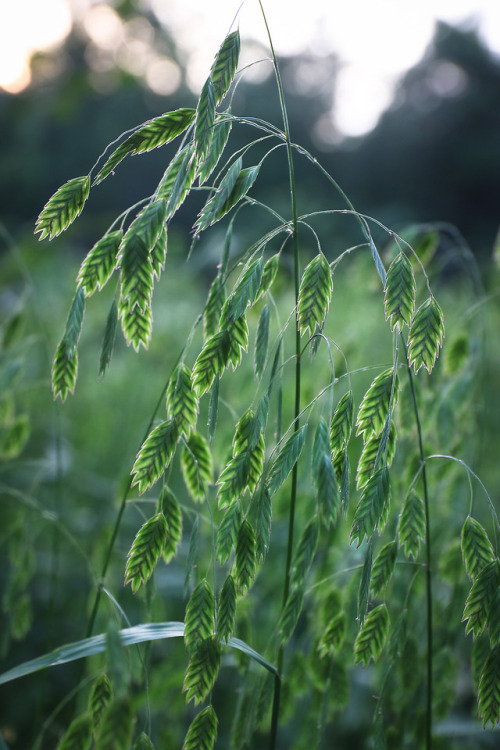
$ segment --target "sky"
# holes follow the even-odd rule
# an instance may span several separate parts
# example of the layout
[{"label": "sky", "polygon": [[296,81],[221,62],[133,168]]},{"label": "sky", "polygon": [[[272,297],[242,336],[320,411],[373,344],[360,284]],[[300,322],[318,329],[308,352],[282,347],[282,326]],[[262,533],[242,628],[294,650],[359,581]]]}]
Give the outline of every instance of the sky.
[{"label": "sky", "polygon": [[[335,112],[331,113],[336,130],[345,135],[362,135],[373,127],[381,113],[390,102],[398,80],[404,72],[421,58],[432,37],[436,19],[468,27],[475,26],[492,51],[500,57],[500,0],[357,0],[340,3],[333,0],[263,0],[277,54],[299,54],[305,52],[321,55],[335,53],[343,63],[337,81]],[[29,58],[34,51],[56,49],[70,31],[73,18],[81,20],[94,45],[110,53],[123,55],[126,34],[110,0],[106,3],[93,0],[0,0],[0,87],[11,93],[22,91],[30,82]],[[187,64],[188,82],[195,91],[200,89],[221,40],[235,23],[239,28],[242,39],[242,63],[267,55],[267,39],[258,0],[136,0],[138,9],[149,7],[172,32]],[[169,94],[179,77],[171,60],[154,56],[148,51],[146,29],[143,24],[142,35],[128,42],[129,61],[157,93]]]}]

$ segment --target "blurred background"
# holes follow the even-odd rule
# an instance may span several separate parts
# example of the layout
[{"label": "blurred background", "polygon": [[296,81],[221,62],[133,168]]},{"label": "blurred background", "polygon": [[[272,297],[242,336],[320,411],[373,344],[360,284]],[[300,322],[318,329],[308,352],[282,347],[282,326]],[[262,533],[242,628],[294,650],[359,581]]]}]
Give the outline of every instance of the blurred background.
[{"label": "blurred background", "polygon": [[[90,599],[124,483],[156,400],[193,323],[193,311],[201,310],[220,255],[223,232],[215,228],[186,265],[197,198],[180,210],[169,230],[168,266],[155,296],[155,322],[151,347],[137,355],[120,340],[104,381],[97,378],[100,343],[111,298],[107,289],[87,306],[76,392],[64,405],[51,401],[50,374],[53,353],[63,330],[80,262],[120,212],[153,191],[174,151],[168,147],[122,163],[116,173],[92,192],[82,217],[56,241],[39,244],[32,234],[37,215],[53,192],[70,178],[87,173],[109,142],[139,123],[179,107],[194,106],[215,53],[234,20],[240,3],[232,0],[117,0],[108,3],[85,0],[18,1],[0,6],[0,494],[0,580],[3,612],[0,651],[2,670],[65,642],[83,637]],[[447,313],[447,341],[472,330],[469,379],[463,386],[475,391],[462,418],[468,426],[468,443],[457,445],[497,501],[500,482],[497,443],[500,403],[497,383],[500,373],[498,282],[500,259],[500,4],[489,2],[420,2],[411,10],[402,2],[350,2],[346,8],[316,0],[303,4],[271,0],[265,5],[282,72],[293,140],[313,153],[345,191],[357,209],[410,238],[424,236],[435,290]],[[238,22],[242,38],[241,67],[248,65],[232,102],[233,114],[258,116],[282,126],[264,26],[256,0],[245,0]],[[74,684],[77,668],[24,681],[22,702],[1,688],[0,727],[11,748],[28,748],[31,726],[40,725]],[[355,295],[340,290],[334,320],[352,334],[351,363],[390,356],[391,342],[377,338],[371,314],[372,271],[361,262]],[[286,159],[272,158],[272,168],[262,169],[251,195],[289,215]],[[340,202],[321,187],[308,161],[296,158],[300,212],[340,207]],[[139,523],[150,514],[137,502],[126,517],[118,551],[124,559]],[[352,225],[336,221],[331,237],[331,259],[355,242]],[[151,619],[182,619],[182,580],[177,580],[178,596],[149,612]],[[453,416],[440,404],[438,427],[453,434]],[[236,232],[235,244],[241,251],[254,239],[250,229]],[[250,135],[233,127],[231,148],[239,148]],[[360,319],[344,319],[342,310],[354,301]],[[124,594],[129,615],[136,605]],[[117,587],[124,571],[117,565]],[[356,351],[356,335],[365,351]],[[26,705],[33,714],[26,723]]]}]

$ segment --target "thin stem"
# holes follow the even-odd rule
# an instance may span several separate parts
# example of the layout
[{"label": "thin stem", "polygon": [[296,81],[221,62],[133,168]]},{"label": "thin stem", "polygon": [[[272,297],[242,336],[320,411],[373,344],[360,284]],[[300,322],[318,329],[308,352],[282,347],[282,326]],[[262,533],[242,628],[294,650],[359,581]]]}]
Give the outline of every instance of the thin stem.
[{"label": "thin stem", "polygon": [[[258,0],[261,10],[269,41],[276,79],[286,141],[292,215],[292,221],[294,269],[294,290],[297,304],[300,284],[300,260],[298,236],[298,225],[293,157],[288,117],[281,78],[271,35],[261,0]],[[289,593],[291,564],[292,558],[297,490],[297,462],[292,469],[288,532],[287,552],[283,593],[283,608],[287,601]],[[284,646],[280,645],[278,653],[277,665],[278,673],[275,679],[269,750],[275,750],[279,718],[281,683],[281,676],[284,658]],[[300,427],[299,417],[300,413],[301,369],[301,346],[300,333],[296,325],[295,338],[295,374],[294,429],[296,433]]]},{"label": "thin stem", "polygon": [[426,742],[425,746],[426,750],[431,750],[432,746],[432,683],[433,661],[433,634],[432,611],[432,560],[430,530],[429,496],[426,472],[426,462],[423,444],[422,429],[419,414],[413,374],[409,364],[407,347],[403,336],[401,336],[406,357],[409,380],[415,416],[418,438],[424,499],[425,517],[426,549],[426,596],[427,624],[426,705]]}]

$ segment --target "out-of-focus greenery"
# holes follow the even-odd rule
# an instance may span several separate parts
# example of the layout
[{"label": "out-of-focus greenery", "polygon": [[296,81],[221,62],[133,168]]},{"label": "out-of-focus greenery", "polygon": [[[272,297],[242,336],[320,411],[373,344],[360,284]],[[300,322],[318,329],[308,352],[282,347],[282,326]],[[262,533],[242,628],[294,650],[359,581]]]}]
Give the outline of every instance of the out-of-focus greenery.
[{"label": "out-of-focus greenery", "polygon": [[[185,88],[167,100],[151,96],[126,75],[111,96],[95,93],[86,74],[75,38],[66,49],[75,69],[16,97],[0,97],[0,145],[10,159],[0,159],[1,250],[0,451],[0,575],[2,602],[1,641],[2,670],[84,635],[94,592],[120,499],[137,451],[164,384],[206,298],[224,237],[216,232],[185,261],[190,242],[182,210],[169,236],[168,266],[155,297],[153,340],[148,351],[136,354],[119,341],[109,370],[101,381],[97,376],[103,325],[112,296],[106,292],[89,301],[80,349],[80,371],[76,391],[63,405],[52,401],[49,372],[55,346],[62,332],[80,260],[119,210],[133,202],[130,175],[138,198],[156,184],[166,162],[155,153],[123,165],[122,173],[63,238],[41,248],[30,236],[36,215],[49,195],[68,178],[85,172],[111,137],[144,119],[185,104],[190,95]],[[393,225],[437,219],[457,225],[477,252],[483,272],[483,282],[461,240],[447,227],[429,260],[434,291],[446,313],[446,345],[433,377],[442,387],[422,388],[429,453],[453,452],[479,473],[495,500],[500,477],[494,438],[500,409],[497,388],[500,363],[496,341],[500,319],[496,291],[499,271],[490,260],[499,215],[493,199],[499,192],[498,106],[500,67],[479,45],[476,36],[441,27],[428,58],[403,81],[399,105],[387,114],[375,132],[361,142],[322,155],[322,159],[346,189],[357,208]],[[350,369],[369,368],[352,379],[357,403],[380,366],[392,360],[392,341],[383,320],[379,282],[368,260],[355,253],[336,272],[328,332],[348,357]],[[123,591],[123,564],[138,526],[154,512],[153,502],[132,495],[125,511],[96,631],[125,624],[113,596],[131,622],[184,619],[184,573],[189,535],[186,529],[178,563],[160,569],[155,577],[156,596]],[[59,702],[69,699],[48,725],[41,748],[53,748],[69,721],[75,702],[84,705],[86,694],[70,695],[80,675],[79,664],[55,668],[0,689],[0,728],[10,748],[27,748]],[[459,466],[429,468],[432,491],[432,523],[447,552],[440,563],[445,583],[435,597],[442,622],[454,616],[468,590],[465,577],[453,579],[460,553],[453,545],[469,506],[468,490]],[[178,687],[186,665],[182,644],[153,645],[143,656],[154,663],[148,693],[155,713],[164,712],[156,747],[180,747],[186,728],[179,719],[187,711]],[[296,747],[311,746],[307,716],[329,687],[317,658],[306,665],[299,653],[287,667],[293,691],[284,694],[284,709]],[[356,669],[351,677],[351,695],[345,711],[327,715],[337,747],[366,747],[373,705],[363,671]],[[456,720],[468,715],[474,700],[469,669],[471,643],[461,633],[456,663],[440,639],[438,618],[437,642],[444,657],[439,674],[451,699],[441,713]],[[240,616],[237,634],[265,652],[270,633],[266,627],[250,632],[252,618],[275,623],[279,573],[258,582],[248,605],[259,609]],[[316,151],[311,120],[326,110],[329,98],[306,99],[293,94],[293,69],[300,61],[283,63],[294,140]],[[432,76],[442,60],[461,67],[466,77],[465,89],[444,99],[434,92]],[[243,707],[233,695],[247,664],[226,658],[227,676],[215,699],[231,713]],[[261,86],[242,86],[236,105],[259,115],[259,101],[267,119],[279,121],[268,108],[270,82]],[[417,640],[411,642],[403,664],[408,714],[421,689],[410,660],[423,659]],[[299,200],[320,210],[323,200],[307,167],[297,171]],[[252,376],[248,369],[236,376],[225,395],[233,408],[246,405]],[[255,196],[263,200],[281,190],[287,203],[285,164],[264,178]],[[239,413],[222,404],[229,417],[213,447],[219,470],[226,457],[220,453]],[[304,362],[304,402],[313,397],[319,374],[315,359]],[[281,274],[276,292],[284,317],[292,305],[292,278]],[[352,235],[337,220],[331,226],[331,244],[340,252],[348,248]],[[134,675],[141,675],[141,661],[132,653],[114,659],[116,684],[130,659]],[[286,542],[279,497],[275,508],[277,560]],[[301,671],[305,669],[316,674],[316,694],[300,695]],[[346,549],[346,528],[332,534],[332,548]],[[465,739],[460,747],[488,746],[491,737]],[[443,747],[454,747],[449,727],[442,723]],[[352,548],[344,567],[359,565],[362,557]],[[341,673],[332,705],[344,703]],[[208,525],[203,518],[200,545],[209,545]],[[235,243],[241,250],[250,242],[249,236],[236,233]],[[343,373],[343,357],[333,352],[336,375]],[[230,733],[230,720],[220,726],[222,742]],[[180,473],[170,479],[182,496]],[[354,444],[352,466],[361,448]]]}]

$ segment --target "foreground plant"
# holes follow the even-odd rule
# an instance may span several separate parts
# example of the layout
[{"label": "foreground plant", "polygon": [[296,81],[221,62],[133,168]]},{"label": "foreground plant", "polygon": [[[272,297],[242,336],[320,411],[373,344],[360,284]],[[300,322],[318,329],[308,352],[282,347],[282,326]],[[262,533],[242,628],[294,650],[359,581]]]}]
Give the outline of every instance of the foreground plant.
[{"label": "foreground plant", "polygon": [[[433,591],[438,545],[432,545],[432,492],[426,472],[431,457],[426,451],[419,390],[420,371],[432,372],[444,340],[444,317],[414,245],[430,232],[419,233],[413,245],[355,209],[337,185],[308,152],[292,143],[278,65],[269,36],[283,119],[283,127],[233,114],[230,106],[238,65],[240,34],[234,30],[222,42],[195,108],[178,109],[139,126],[88,174],[66,182],[49,200],[36,223],[40,239],[57,237],[81,214],[90,191],[117,171],[122,160],[180,140],[154,193],[119,216],[89,252],[78,273],[76,291],[52,368],[53,397],[65,400],[77,382],[78,347],[87,300],[115,277],[116,293],[107,318],[99,366],[102,375],[111,364],[117,328],[135,350],[148,347],[153,331],[152,298],[167,263],[167,230],[190,193],[202,189],[209,195],[193,224],[193,254],[207,231],[232,211],[223,249],[204,305],[165,385],[135,461],[101,572],[105,581],[127,498],[151,492],[155,510],[138,531],[123,566],[125,583],[136,593],[149,582],[160,563],[175,560],[185,525],[190,526],[185,623],[148,623],[120,631],[121,643],[130,644],[175,636],[183,637],[187,656],[182,690],[197,709],[183,742],[186,750],[215,747],[218,729],[217,684],[223,680],[222,658],[229,648],[250,657],[260,671],[241,666],[241,696],[233,718],[232,747],[246,747],[256,731],[267,734],[270,749],[276,747],[289,704],[308,691],[310,720],[296,746],[321,745],[323,736],[335,736],[332,715],[346,701],[348,664],[380,664],[373,728],[376,746],[382,748],[394,729],[418,737],[419,713],[409,720],[408,707],[416,701],[411,689],[405,690],[405,669],[416,639],[425,634],[425,678],[413,680],[415,694],[424,716],[422,746],[432,747],[433,717],[449,686],[437,675]],[[500,562],[486,531],[472,512],[462,521],[461,550],[471,586],[462,615],[475,640],[474,670],[478,677],[478,712],[484,726],[500,719]],[[364,394],[356,396],[361,369],[351,370],[327,319],[334,297],[334,275],[351,254],[369,252],[373,261],[393,352],[392,361],[379,363]],[[87,707],[71,724],[58,747],[111,747],[129,748],[133,739],[133,717],[139,710],[129,689],[115,690],[107,676],[95,681]],[[289,168],[290,220],[250,196],[271,152],[282,148]],[[309,159],[344,207],[300,215],[296,199],[294,159]],[[95,654],[107,648],[105,636],[93,636],[103,586],[97,589],[85,639],[2,675],[3,682],[53,664]],[[357,221],[361,244],[332,257],[331,236],[323,239],[314,225],[326,216]],[[271,216],[274,226],[234,259],[231,244],[238,220],[250,210]],[[235,394],[226,383],[250,365],[254,373],[254,389],[247,404],[235,397],[236,417],[229,442],[220,404]],[[288,281],[284,257],[292,257],[294,301],[282,326],[273,293],[277,280]],[[257,641],[268,645],[265,657],[250,641],[233,637],[239,621],[249,622],[249,601],[260,608],[262,619],[253,623]],[[231,129],[241,124],[257,129],[257,138],[235,154],[226,151]],[[277,590],[266,587],[266,565],[270,554],[282,563],[281,609],[274,607]],[[393,248],[387,270],[373,236],[372,230],[385,233]],[[200,517],[209,521],[209,560],[197,548]],[[273,145],[256,164],[250,156],[265,136]],[[150,729],[136,735],[134,748],[153,748]],[[180,470],[186,487],[182,499],[174,491],[170,478]],[[333,353],[339,349],[344,369],[336,376]],[[282,506],[287,505],[286,543],[282,544]],[[486,494],[496,531],[500,524]],[[203,339],[198,345],[197,330],[203,321]],[[293,675],[302,664],[301,686]],[[357,465],[355,478],[350,477],[353,458]]]}]

